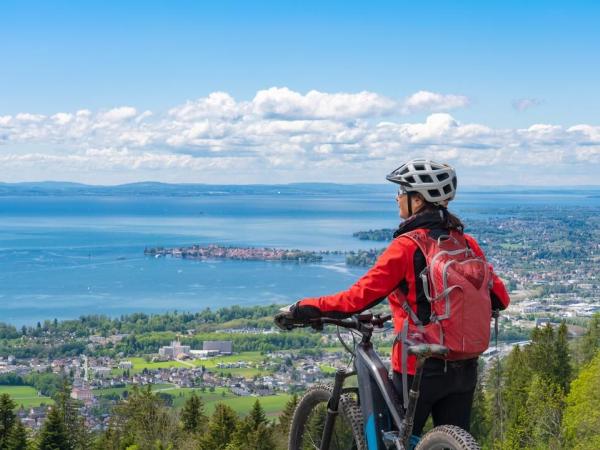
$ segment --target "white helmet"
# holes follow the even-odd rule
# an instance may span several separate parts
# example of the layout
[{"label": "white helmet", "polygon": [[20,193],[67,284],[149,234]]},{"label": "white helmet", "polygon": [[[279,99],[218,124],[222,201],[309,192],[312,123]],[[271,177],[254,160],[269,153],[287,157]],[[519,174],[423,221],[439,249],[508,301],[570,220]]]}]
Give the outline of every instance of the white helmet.
[{"label": "white helmet", "polygon": [[457,185],[457,179],[455,171],[451,166],[424,159],[414,159],[404,164],[396,169],[386,176],[387,180],[401,185],[402,189],[406,192],[416,192],[422,195],[427,202],[440,205],[444,205],[446,201],[452,200],[455,196]]}]

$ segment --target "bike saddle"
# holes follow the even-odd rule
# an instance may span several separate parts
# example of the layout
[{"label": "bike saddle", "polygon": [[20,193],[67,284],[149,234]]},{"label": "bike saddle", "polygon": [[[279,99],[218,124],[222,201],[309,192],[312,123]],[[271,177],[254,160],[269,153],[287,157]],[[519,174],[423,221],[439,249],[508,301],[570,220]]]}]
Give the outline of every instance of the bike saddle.
[{"label": "bike saddle", "polygon": [[416,344],[408,347],[408,354],[417,356],[418,357],[442,357],[448,355],[448,348],[444,346],[437,344]]}]

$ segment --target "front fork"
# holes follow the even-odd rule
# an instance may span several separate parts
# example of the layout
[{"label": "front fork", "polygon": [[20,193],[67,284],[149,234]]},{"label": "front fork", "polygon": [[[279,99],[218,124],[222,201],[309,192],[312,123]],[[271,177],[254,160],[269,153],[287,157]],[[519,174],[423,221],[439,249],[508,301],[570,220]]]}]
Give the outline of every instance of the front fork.
[{"label": "front fork", "polygon": [[405,415],[405,423],[402,432],[401,441],[405,449],[409,449],[409,443],[414,424],[414,419],[416,407],[420,392],[420,387],[423,369],[426,358],[420,357],[422,358],[417,358],[415,374],[413,378],[409,394],[409,400]]},{"label": "front fork", "polygon": [[343,392],[343,385],[346,378],[355,374],[355,372],[347,372],[343,369],[337,369],[335,376],[332,395],[329,400],[327,406],[327,413],[321,441],[320,450],[328,450],[337,416],[339,411],[339,405],[341,396]]}]

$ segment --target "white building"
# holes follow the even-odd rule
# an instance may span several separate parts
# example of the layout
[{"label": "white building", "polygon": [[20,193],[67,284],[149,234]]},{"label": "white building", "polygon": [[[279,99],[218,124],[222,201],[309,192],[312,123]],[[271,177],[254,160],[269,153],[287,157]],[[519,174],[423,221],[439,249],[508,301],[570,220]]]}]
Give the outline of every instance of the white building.
[{"label": "white building", "polygon": [[178,341],[173,341],[170,346],[164,346],[159,349],[159,355],[163,357],[174,359],[179,358],[183,356],[188,356],[191,354],[191,350],[190,346],[183,345]]},{"label": "white building", "polygon": [[119,364],[119,368],[122,369],[132,369],[133,367],[133,363],[130,361],[121,361]]},{"label": "white building", "polygon": [[232,354],[232,341],[203,341],[203,350],[217,350],[221,354]]}]

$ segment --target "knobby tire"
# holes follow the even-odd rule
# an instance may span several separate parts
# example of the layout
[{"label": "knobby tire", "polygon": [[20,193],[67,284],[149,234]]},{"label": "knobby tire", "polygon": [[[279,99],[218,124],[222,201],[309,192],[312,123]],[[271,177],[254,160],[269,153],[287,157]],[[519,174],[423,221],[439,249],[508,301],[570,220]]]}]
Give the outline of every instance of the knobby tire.
[{"label": "knobby tire", "polygon": [[[308,389],[299,402],[295,410],[290,428],[288,450],[319,450],[327,407],[327,403],[332,395],[333,385],[318,384]],[[342,395],[338,407],[338,415],[335,421],[335,426],[330,445],[329,450],[368,450],[363,434],[363,419],[359,408],[354,400],[349,395]]]},{"label": "knobby tire", "polygon": [[481,448],[474,438],[466,431],[458,426],[450,425],[443,425],[434,428],[424,435],[414,450],[481,450]]}]

